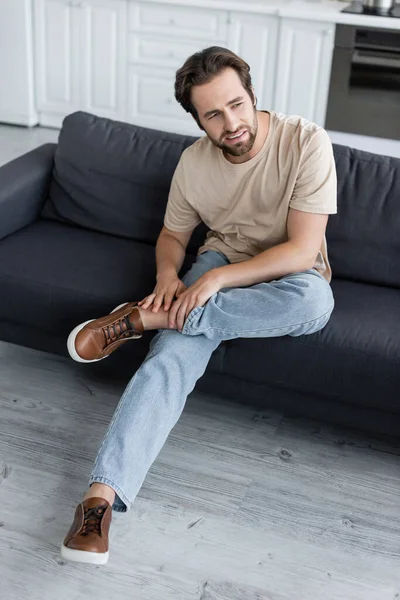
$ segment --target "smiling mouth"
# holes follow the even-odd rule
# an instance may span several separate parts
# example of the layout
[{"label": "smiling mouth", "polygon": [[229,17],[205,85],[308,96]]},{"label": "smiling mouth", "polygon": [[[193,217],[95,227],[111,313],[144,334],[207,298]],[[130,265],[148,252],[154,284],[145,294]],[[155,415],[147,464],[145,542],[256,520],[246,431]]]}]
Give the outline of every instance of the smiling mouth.
[{"label": "smiling mouth", "polygon": [[246,128],[245,130],[240,131],[235,134],[228,136],[225,137],[225,141],[229,143],[235,143],[242,140],[242,139],[247,132]]}]

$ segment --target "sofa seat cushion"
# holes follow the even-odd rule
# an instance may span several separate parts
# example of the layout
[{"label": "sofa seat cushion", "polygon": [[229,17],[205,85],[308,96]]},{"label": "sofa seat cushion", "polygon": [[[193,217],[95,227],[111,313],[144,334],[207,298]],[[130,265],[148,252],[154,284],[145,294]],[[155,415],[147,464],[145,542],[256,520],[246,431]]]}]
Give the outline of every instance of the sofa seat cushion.
[{"label": "sofa seat cushion", "polygon": [[[67,336],[70,330],[80,322],[106,314],[123,301],[140,300],[153,290],[155,282],[155,248],[151,245],[124,239],[44,220],[40,220],[0,242],[0,285],[8,293],[0,295],[0,319],[35,327],[49,333]],[[183,268],[188,268],[195,256],[188,256]],[[146,341],[145,336],[138,342]]]},{"label": "sofa seat cushion", "polygon": [[327,398],[400,413],[400,293],[398,289],[334,279],[332,284],[335,300],[335,307],[328,325],[322,330],[309,336],[256,339],[239,339],[228,342],[223,362],[223,372],[250,381],[312,394]]}]

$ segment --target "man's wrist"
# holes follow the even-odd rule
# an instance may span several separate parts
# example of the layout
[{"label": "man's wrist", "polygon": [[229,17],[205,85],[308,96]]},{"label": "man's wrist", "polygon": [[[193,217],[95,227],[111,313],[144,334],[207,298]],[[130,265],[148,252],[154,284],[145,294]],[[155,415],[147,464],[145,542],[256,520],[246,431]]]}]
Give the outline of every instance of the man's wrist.
[{"label": "man's wrist", "polygon": [[213,269],[208,273],[213,277],[213,279],[217,284],[220,290],[221,289],[225,287],[226,287],[225,282],[225,274],[224,267],[217,267]]},{"label": "man's wrist", "polygon": [[175,277],[179,276],[176,269],[172,267],[168,267],[168,268],[161,269],[157,272],[156,276],[156,280],[159,280],[160,278],[167,277]]}]

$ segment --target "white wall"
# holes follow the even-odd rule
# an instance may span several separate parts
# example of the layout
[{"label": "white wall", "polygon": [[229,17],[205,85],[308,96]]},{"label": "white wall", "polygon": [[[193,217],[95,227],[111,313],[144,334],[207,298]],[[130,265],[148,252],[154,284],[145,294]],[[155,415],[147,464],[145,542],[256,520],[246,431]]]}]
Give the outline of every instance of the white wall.
[{"label": "white wall", "polygon": [[[29,125],[34,125],[38,123],[34,100],[33,63],[32,18],[32,0],[0,0],[0,121],[14,122]],[[3,84],[7,80],[7,85]]]}]

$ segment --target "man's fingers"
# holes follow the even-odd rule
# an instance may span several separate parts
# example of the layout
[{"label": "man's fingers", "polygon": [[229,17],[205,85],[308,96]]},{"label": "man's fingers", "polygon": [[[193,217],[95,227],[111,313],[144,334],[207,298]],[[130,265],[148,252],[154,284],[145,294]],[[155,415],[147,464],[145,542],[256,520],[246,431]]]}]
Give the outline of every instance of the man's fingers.
[{"label": "man's fingers", "polygon": [[164,309],[165,311],[169,310],[170,307],[173,299],[173,293],[167,293],[164,299]]},{"label": "man's fingers", "polygon": [[177,314],[177,327],[180,332],[183,328],[184,323],[185,319],[186,311],[188,304],[188,300],[182,302]]},{"label": "man's fingers", "polygon": [[168,316],[168,326],[171,328],[176,328],[176,315],[181,303],[179,302],[181,301],[177,300],[173,303]]},{"label": "man's fingers", "polygon": [[150,295],[143,299],[142,301],[138,302],[138,305],[144,308],[146,308],[151,305],[155,297],[155,294],[150,294]]},{"label": "man's fingers", "polygon": [[177,298],[183,294],[183,293],[187,288],[183,282],[181,280],[180,282],[175,293],[175,294]]},{"label": "man's fingers", "polygon": [[153,305],[152,312],[158,312],[159,309],[163,302],[163,298],[164,298],[163,294],[158,294],[160,295],[157,295],[155,300],[154,301]]},{"label": "man's fingers", "polygon": [[192,310],[195,308],[196,304],[196,300],[193,300],[187,307],[186,313],[185,316],[185,320],[186,320]]}]

